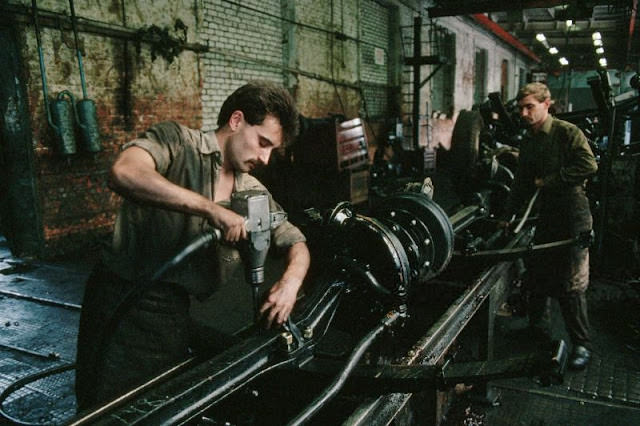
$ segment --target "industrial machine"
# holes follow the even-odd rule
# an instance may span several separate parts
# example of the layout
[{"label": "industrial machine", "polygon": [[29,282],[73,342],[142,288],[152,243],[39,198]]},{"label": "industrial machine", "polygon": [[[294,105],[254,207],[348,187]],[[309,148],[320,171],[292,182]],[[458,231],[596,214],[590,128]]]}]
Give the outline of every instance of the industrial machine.
[{"label": "industrial machine", "polygon": [[[520,358],[492,361],[487,350],[474,362],[455,362],[453,355],[456,340],[478,315],[489,315],[485,309],[504,293],[504,288],[515,273],[507,261],[491,266],[476,266],[478,273],[468,287],[445,288],[435,282],[456,255],[466,257],[456,246],[457,233],[470,232],[486,218],[489,212],[480,204],[450,217],[425,194],[414,192],[401,192],[390,197],[374,208],[370,215],[358,214],[345,201],[324,212],[309,211],[305,230],[318,266],[312,274],[296,310],[283,329],[266,331],[255,326],[243,331],[240,343],[209,359],[191,359],[113,401],[71,420],[68,424],[292,424],[383,424],[384,415],[392,419],[414,393],[445,392],[460,383],[482,383],[495,378],[537,374],[546,380],[561,379],[566,359],[565,343]],[[508,240],[507,246],[515,248],[528,240],[524,232]]]}]

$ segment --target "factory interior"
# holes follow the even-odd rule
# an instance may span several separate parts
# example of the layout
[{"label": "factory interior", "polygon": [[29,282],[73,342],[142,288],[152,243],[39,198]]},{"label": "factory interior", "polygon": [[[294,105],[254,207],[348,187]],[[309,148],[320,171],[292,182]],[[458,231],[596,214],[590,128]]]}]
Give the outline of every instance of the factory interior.
[{"label": "factory interior", "polygon": [[[35,425],[465,425],[640,425],[640,15],[637,0],[113,0],[109,1],[5,0],[0,7],[0,424]],[[240,219],[245,238],[230,242],[226,226],[195,210],[142,198],[121,186],[115,162],[137,151],[167,183],[183,153],[172,145],[165,149],[168,167],[145,147],[156,124],[170,121],[197,130],[203,146],[212,140],[224,150],[242,136],[222,138],[233,130],[237,111],[221,121],[223,103],[239,88],[256,81],[282,88],[295,103],[297,131],[285,146],[260,136],[260,147],[269,153],[230,177],[229,198],[205,200]],[[147,294],[167,282],[186,296],[187,316],[200,341],[176,361],[129,387],[122,378],[155,360],[153,351],[117,370],[106,370],[126,311],[143,305]],[[263,310],[291,270],[293,248],[307,245],[310,261],[285,322],[266,327]],[[104,398],[82,405],[77,398],[81,351],[99,358],[96,375],[120,384],[120,391]],[[235,266],[209,274],[206,295],[175,278],[207,256]],[[106,260],[128,227],[134,237],[151,243],[130,248],[131,277]],[[543,276],[562,289],[545,299],[549,317],[545,333],[536,333],[533,315]],[[107,267],[115,278],[111,290],[118,303],[84,296],[89,281]],[[217,151],[215,176],[194,171],[180,190],[196,191],[198,176],[209,176],[210,191],[236,151]],[[186,227],[177,245],[170,229],[152,225],[155,213],[179,216]],[[269,191],[240,190],[238,176],[248,172]],[[562,126],[541,135],[531,107],[550,115],[544,123]],[[254,123],[240,110],[241,130],[265,129],[272,115]],[[290,224],[305,237],[282,247],[282,229]],[[579,150],[590,171],[578,175],[572,159]],[[547,85],[550,99],[519,90]],[[180,326],[169,316],[160,328],[170,336]],[[106,314],[80,327],[101,302]],[[571,277],[561,279],[558,265],[568,259]],[[554,177],[526,174],[534,167],[554,172]],[[140,353],[133,333],[124,346]],[[572,221],[579,216],[589,225],[578,230]],[[199,151],[203,167],[214,154]],[[587,337],[575,331],[586,323]]]}]

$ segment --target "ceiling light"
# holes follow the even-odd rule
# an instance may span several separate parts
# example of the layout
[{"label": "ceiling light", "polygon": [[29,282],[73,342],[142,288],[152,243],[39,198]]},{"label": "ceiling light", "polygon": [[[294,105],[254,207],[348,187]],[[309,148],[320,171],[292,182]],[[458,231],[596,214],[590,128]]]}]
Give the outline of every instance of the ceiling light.
[{"label": "ceiling light", "polygon": [[540,33],[536,34],[536,39],[540,42],[544,42],[546,39],[545,35],[543,33]]},{"label": "ceiling light", "polygon": [[607,66],[607,62],[606,58],[600,58],[599,61],[599,63],[601,67],[605,67]]},{"label": "ceiling light", "polygon": [[558,49],[555,47],[550,47],[549,49],[549,53],[553,55],[557,54],[558,53]]},{"label": "ceiling light", "polygon": [[573,24],[573,20],[569,20],[571,19],[567,20],[566,21],[566,25],[567,27],[571,27]]},{"label": "ceiling light", "polygon": [[600,55],[604,53],[604,49],[603,47],[599,47],[595,49],[595,52]]},{"label": "ceiling light", "polygon": [[564,66],[568,65],[569,63],[569,62],[565,57],[561,57],[560,59],[559,57],[559,63]]},{"label": "ceiling light", "polygon": [[602,37],[601,36],[600,32],[594,32],[592,35],[592,39],[595,40],[601,40]]},{"label": "ceiling light", "polygon": [[593,41],[593,45],[596,46],[602,46],[603,44],[601,39],[594,39]]}]

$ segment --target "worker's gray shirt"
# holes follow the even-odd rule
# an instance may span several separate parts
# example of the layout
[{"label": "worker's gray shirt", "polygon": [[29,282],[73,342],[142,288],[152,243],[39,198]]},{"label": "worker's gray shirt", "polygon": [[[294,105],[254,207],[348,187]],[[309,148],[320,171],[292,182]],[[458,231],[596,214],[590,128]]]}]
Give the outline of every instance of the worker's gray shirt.
[{"label": "worker's gray shirt", "polygon": [[[111,252],[106,253],[105,262],[109,268],[126,279],[136,281],[149,278],[162,264],[175,255],[194,239],[212,227],[203,217],[146,206],[125,198],[121,207],[116,221]],[[204,133],[170,121],[152,126],[143,136],[124,145],[123,149],[136,145],[150,153],[156,164],[156,170],[171,182],[200,194],[213,201],[215,184],[219,177],[219,172],[223,159],[215,133]],[[205,297],[215,291],[215,285],[225,274],[225,263],[239,263],[237,250],[221,246],[200,250],[173,271],[169,272],[162,280],[180,284],[197,297]],[[296,243],[305,241],[304,235],[291,222],[285,221],[272,232],[272,245],[283,250]],[[246,173],[235,173],[234,192],[253,189],[267,190],[258,180]],[[271,198],[270,211],[282,210]]]}]

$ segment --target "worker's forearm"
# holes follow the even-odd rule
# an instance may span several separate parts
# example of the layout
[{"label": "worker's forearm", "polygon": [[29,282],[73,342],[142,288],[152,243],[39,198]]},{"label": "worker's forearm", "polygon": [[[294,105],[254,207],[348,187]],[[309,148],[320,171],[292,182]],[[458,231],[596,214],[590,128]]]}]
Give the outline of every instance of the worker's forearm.
[{"label": "worker's forearm", "polygon": [[149,153],[138,147],[130,147],[121,153],[111,169],[109,185],[113,190],[130,199],[137,202],[182,212],[210,217],[213,203],[201,195],[172,183],[155,170],[155,162]]},{"label": "worker's forearm", "polygon": [[288,263],[285,271],[281,279],[284,282],[288,285],[300,287],[307,273],[310,263],[310,255],[306,243],[302,242],[298,242],[289,248],[288,255]]},{"label": "worker's forearm", "polygon": [[172,210],[204,216],[212,207],[212,202],[199,194],[174,184],[159,174],[152,172],[140,171],[123,176],[120,176],[118,180],[112,179],[111,186],[113,190],[126,197],[140,203],[152,205]]}]

